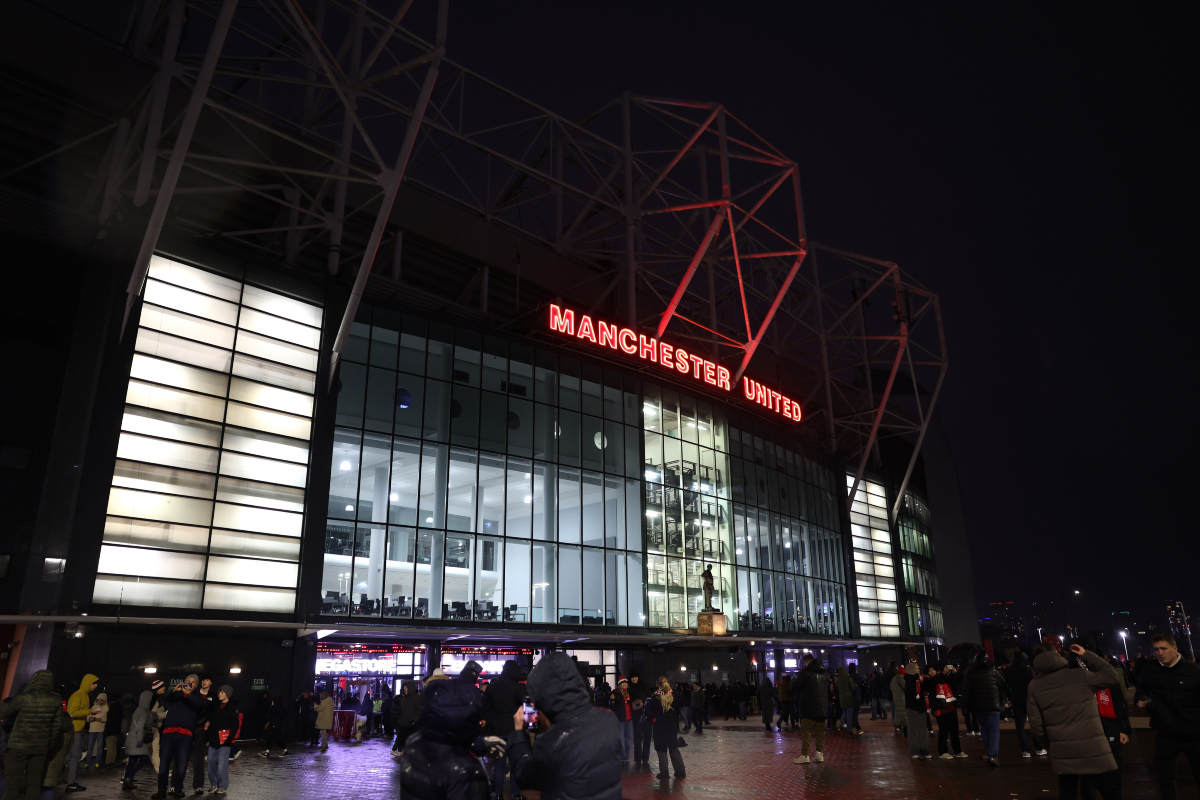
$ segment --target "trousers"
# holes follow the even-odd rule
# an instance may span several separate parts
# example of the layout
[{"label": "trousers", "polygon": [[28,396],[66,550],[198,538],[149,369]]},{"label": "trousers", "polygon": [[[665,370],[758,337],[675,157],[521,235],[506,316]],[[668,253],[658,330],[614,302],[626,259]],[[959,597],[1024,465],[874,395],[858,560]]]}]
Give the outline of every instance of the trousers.
[{"label": "trousers", "polygon": [[1024,706],[1018,703],[1014,703],[1013,708],[1016,731],[1018,742],[1022,752],[1032,752],[1029,746],[1029,741],[1032,740],[1033,750],[1040,750],[1044,749],[1043,743],[1039,739],[1031,730],[1028,733],[1028,741],[1026,735],[1026,726],[1027,714]]},{"label": "trousers", "polygon": [[649,722],[634,721],[633,725],[634,749],[634,760],[648,762],[652,742],[653,730],[653,724]]},{"label": "trousers", "polygon": [[[23,796],[27,800],[36,800],[41,795],[47,752],[44,748],[9,749],[4,758],[6,783],[3,794],[3,800],[18,800]],[[26,790],[22,795],[21,790],[23,784]]]},{"label": "trousers", "polygon": [[634,724],[632,720],[626,720],[619,723],[622,735],[622,761],[631,761],[634,742],[634,737],[633,730]]},{"label": "trousers", "polygon": [[1177,800],[1178,796],[1176,788],[1176,763],[1180,755],[1185,755],[1188,759],[1194,776],[1200,782],[1200,741],[1186,742],[1168,738],[1163,736],[1156,736],[1156,743],[1154,761],[1154,768],[1158,778],[1162,800]]},{"label": "trousers", "polygon": [[987,757],[993,759],[998,758],[1000,736],[999,721],[1000,713],[996,711],[989,711],[985,712],[975,712],[979,725]]},{"label": "trousers", "polygon": [[[201,730],[196,733],[191,744],[190,760],[192,765],[193,779],[193,789],[198,790],[204,786],[205,770],[205,759],[208,750],[206,742],[204,741],[205,731]],[[214,784],[210,782],[210,788],[215,788]]]},{"label": "trousers", "polygon": [[929,754],[928,745],[929,732],[927,726],[926,712],[906,709],[907,737],[910,755],[925,755]]},{"label": "trousers", "polygon": [[958,713],[952,709],[941,714],[935,718],[937,723],[938,731],[938,751],[939,755],[947,753],[953,754],[962,752],[959,735]]},{"label": "trousers", "polygon": [[657,750],[659,765],[659,776],[664,777],[668,775],[668,755],[676,777],[683,777],[685,774],[685,766],[681,755],[677,746],[672,745],[666,750]]},{"label": "trousers", "polygon": [[1120,777],[1120,770],[1110,772],[1085,776],[1077,775],[1059,775],[1059,800],[1076,800],[1078,793],[1081,778],[1087,777],[1092,788],[1105,800],[1123,800],[1123,790]]},{"label": "trousers", "polygon": [[806,718],[800,720],[801,742],[801,755],[807,755],[809,750],[810,737],[815,747],[815,752],[823,753],[826,731],[824,719],[810,719]]},{"label": "trousers", "polygon": [[207,749],[208,761],[208,772],[209,784],[213,789],[228,789],[228,767],[230,752],[230,748],[226,747],[211,748]]},{"label": "trousers", "polygon": [[85,747],[88,734],[83,731],[76,731],[74,737],[71,748],[67,756],[67,781],[68,785],[76,783],[76,778],[78,769]]},{"label": "trousers", "polygon": [[161,740],[160,761],[158,776],[158,785],[159,793],[166,794],[170,772],[174,769],[173,782],[173,787],[177,793],[181,794],[190,756],[193,736],[182,733],[164,733],[159,736]]},{"label": "trousers", "polygon": [[135,775],[145,766],[150,763],[150,755],[136,755],[129,757],[124,774],[125,781],[132,781]]}]

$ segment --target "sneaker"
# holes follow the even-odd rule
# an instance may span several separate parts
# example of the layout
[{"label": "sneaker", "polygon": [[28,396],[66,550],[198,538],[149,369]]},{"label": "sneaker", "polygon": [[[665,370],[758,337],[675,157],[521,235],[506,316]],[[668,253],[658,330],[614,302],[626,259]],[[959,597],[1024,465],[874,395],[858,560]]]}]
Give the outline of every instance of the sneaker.
[{"label": "sneaker", "polygon": [[261,751],[259,754],[260,757],[269,758],[270,756],[270,751],[268,750],[264,750],[266,751]]},{"label": "sneaker", "polygon": [[988,765],[994,767],[999,767],[1000,765],[997,759],[992,758],[988,758],[987,761]]},{"label": "sneaker", "polygon": [[824,761],[823,754],[822,752],[818,752],[811,758],[815,762],[820,763]]},{"label": "sneaker", "polygon": [[917,759],[920,759],[922,757],[918,754],[915,754],[910,757],[915,760]]},{"label": "sneaker", "polygon": [[793,760],[793,764],[806,764],[810,763],[810,759],[807,755],[803,755]]},{"label": "sneaker", "polygon": [[288,753],[287,749],[284,749],[282,753],[282,756],[287,756],[288,754]]},{"label": "sneaker", "polygon": [[65,792],[70,793],[85,791],[87,789],[81,785],[77,783],[72,783],[65,787]]},{"label": "sneaker", "polygon": [[933,758],[932,754],[928,753],[923,754],[923,758],[927,759],[931,759]]},{"label": "sneaker", "polygon": [[1022,753],[1022,758],[1031,758],[1032,756],[1030,752],[1026,751]]},{"label": "sneaker", "polygon": [[1036,750],[1034,754],[1037,756],[1046,756],[1047,754],[1047,750],[1043,749],[1039,749],[1041,750]]},{"label": "sneaker", "polygon": [[961,752],[957,753],[956,758],[967,758],[968,756],[965,752],[959,751]]},{"label": "sneaker", "polygon": [[235,760],[241,757],[242,751],[238,749],[238,752],[234,753],[230,758],[230,760]]},{"label": "sneaker", "polygon": [[949,753],[944,753],[939,756],[940,759],[952,759],[955,757]]}]

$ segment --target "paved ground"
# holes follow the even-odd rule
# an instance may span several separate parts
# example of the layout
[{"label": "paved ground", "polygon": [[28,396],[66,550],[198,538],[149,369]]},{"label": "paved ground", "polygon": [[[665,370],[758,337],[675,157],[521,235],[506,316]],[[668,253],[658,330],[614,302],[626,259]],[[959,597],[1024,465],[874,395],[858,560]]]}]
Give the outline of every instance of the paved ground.
[{"label": "paved ground", "polygon": [[[707,800],[763,798],[855,798],[859,800],[1018,800],[1058,798],[1057,783],[1047,758],[1020,759],[1014,732],[1002,732],[1001,769],[984,765],[980,738],[963,739],[969,759],[911,761],[905,741],[892,732],[890,723],[870,722],[864,717],[865,735],[854,737],[837,733],[826,738],[826,763],[801,766],[791,764],[799,749],[798,733],[767,733],[749,722],[720,721],[703,735],[687,735],[689,746],[682,751],[687,767],[686,779],[658,781],[650,769],[630,770],[624,780],[624,796],[630,800],[688,797]],[[301,747],[286,758],[261,759],[253,746],[245,748],[243,756],[231,764],[229,800],[265,800],[272,797],[299,800],[394,800],[400,796],[396,761],[388,755],[388,743],[378,739],[361,744],[333,744],[326,755]],[[1125,796],[1130,800],[1151,800],[1159,795],[1148,768],[1153,752],[1153,733],[1137,730],[1125,753]],[[89,790],[77,797],[85,799],[145,798],[155,790],[150,775],[144,771],[140,788],[132,794],[120,792],[117,773],[80,777]],[[1199,798],[1196,781],[1180,762],[1180,797]]]}]

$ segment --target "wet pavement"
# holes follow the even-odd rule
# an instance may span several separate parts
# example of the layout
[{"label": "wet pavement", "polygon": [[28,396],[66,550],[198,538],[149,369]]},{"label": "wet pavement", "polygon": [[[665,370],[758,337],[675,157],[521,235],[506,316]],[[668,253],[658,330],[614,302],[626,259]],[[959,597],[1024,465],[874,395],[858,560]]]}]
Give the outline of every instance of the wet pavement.
[{"label": "wet pavement", "polygon": [[[793,765],[800,748],[798,732],[768,733],[751,722],[714,720],[715,725],[702,735],[687,734],[688,747],[681,750],[686,766],[686,779],[656,780],[655,770],[629,768],[624,780],[624,796],[630,800],[688,797],[712,800],[759,798],[849,798],[903,800],[1018,800],[1058,798],[1057,781],[1047,757],[1021,758],[1013,731],[1002,732],[1001,768],[993,768],[982,762],[982,740],[973,736],[962,739],[968,759],[913,761],[908,754],[906,740],[893,733],[890,722],[872,722],[863,716],[864,735],[831,734],[826,738],[824,764]],[[299,800],[330,800],[334,798],[378,800],[399,798],[398,762],[389,755],[389,742],[374,738],[361,744],[333,743],[324,755],[309,747],[296,747],[287,758],[260,758],[252,742],[230,766],[229,800],[264,800],[277,797]],[[1125,797],[1131,800],[1150,800],[1159,796],[1150,770],[1154,734],[1136,729],[1131,743],[1123,749]],[[148,767],[140,774],[141,785],[133,794],[120,791],[118,771],[79,777],[88,790],[72,798],[147,798],[156,788]],[[1183,760],[1179,765],[1180,798],[1199,798],[1196,781]],[[525,797],[535,800],[537,793],[530,792]],[[184,787],[191,789],[190,773]],[[930,739],[936,753],[936,737]]]}]

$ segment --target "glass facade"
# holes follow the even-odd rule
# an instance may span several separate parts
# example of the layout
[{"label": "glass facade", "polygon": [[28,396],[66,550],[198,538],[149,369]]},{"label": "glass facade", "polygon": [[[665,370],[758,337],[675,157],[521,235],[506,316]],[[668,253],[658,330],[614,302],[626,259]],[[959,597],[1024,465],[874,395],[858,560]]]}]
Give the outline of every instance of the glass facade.
[{"label": "glass facade", "polygon": [[635,376],[530,345],[384,309],[362,307],[342,359],[320,596],[322,613],[334,617],[432,619],[692,629],[703,606],[703,569],[712,567],[715,605],[725,613],[732,629],[849,634],[832,473],[748,429],[732,426],[718,408]]},{"label": "glass facade", "polygon": [[93,598],[97,603],[291,613],[295,607],[322,308],[233,278],[154,256],[150,264],[129,380]]},{"label": "glass facade", "polygon": [[898,520],[902,561],[905,581],[906,607],[909,633],[916,636],[941,638],[944,634],[943,617],[939,597],[938,581],[931,534],[930,512],[927,504],[911,492],[906,492]]},{"label": "glass facade", "polygon": [[[855,583],[861,635],[872,637],[900,637],[900,629],[894,558],[890,530],[887,496],[884,485],[864,478],[859,484],[851,508],[852,549],[855,572]],[[853,488],[854,475],[847,475],[847,494]]]}]

